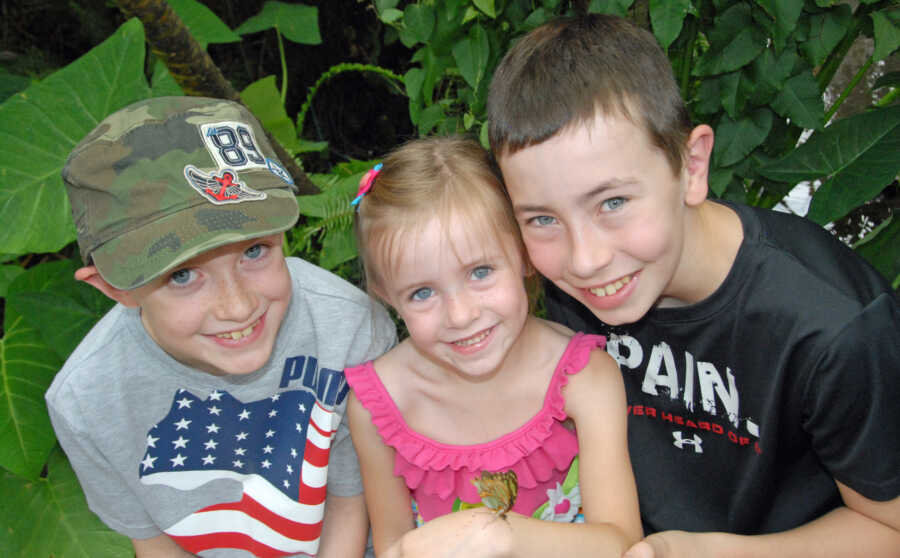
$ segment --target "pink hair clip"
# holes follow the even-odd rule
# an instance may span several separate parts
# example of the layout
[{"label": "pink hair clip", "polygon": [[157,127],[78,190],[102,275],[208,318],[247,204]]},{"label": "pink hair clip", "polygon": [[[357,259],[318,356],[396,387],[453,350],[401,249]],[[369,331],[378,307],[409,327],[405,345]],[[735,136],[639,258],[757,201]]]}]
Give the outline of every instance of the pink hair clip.
[{"label": "pink hair clip", "polygon": [[379,163],[364,174],[360,181],[359,189],[355,198],[351,202],[351,206],[357,206],[365,195],[366,195],[371,188],[375,179],[380,172],[383,164]]}]

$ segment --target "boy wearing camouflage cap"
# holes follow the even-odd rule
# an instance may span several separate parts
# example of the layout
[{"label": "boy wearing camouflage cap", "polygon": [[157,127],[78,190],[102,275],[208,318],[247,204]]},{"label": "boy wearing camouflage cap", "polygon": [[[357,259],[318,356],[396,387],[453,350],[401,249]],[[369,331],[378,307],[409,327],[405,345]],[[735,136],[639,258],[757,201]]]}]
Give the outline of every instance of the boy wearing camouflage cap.
[{"label": "boy wearing camouflage cap", "polygon": [[342,369],[380,355],[396,341],[395,329],[386,312],[349,283],[303,260],[282,256],[282,232],[293,226],[299,214],[290,176],[278,163],[258,121],[241,105],[229,101],[192,97],[166,97],[138,102],[107,117],[71,152],[63,171],[84,264],[74,275],[119,303],[92,329],[59,372],[46,396],[54,429],[77,474],[92,510],[110,527],[132,539],[137,556],[348,556],[362,556],[367,525],[358,466],[343,418],[347,388]]}]

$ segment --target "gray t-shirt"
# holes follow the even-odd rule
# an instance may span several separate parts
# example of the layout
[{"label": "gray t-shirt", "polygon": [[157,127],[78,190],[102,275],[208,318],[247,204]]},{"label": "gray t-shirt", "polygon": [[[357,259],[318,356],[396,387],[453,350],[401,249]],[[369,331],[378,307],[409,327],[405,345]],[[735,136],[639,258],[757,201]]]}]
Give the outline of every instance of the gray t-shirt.
[{"label": "gray t-shirt", "polygon": [[183,365],[164,352],[144,331],[138,310],[117,305],[91,330],[57,375],[46,396],[53,427],[79,479],[91,509],[111,528],[131,538],[144,539],[167,533],[187,549],[203,557],[244,557],[276,548],[288,555],[316,551],[326,492],[342,497],[362,493],[359,469],[344,417],[348,388],[342,369],[379,356],[396,342],[396,331],[386,311],[348,282],[301,259],[287,259],[293,283],[292,298],[268,363],[261,370],[242,376],[215,376]]}]

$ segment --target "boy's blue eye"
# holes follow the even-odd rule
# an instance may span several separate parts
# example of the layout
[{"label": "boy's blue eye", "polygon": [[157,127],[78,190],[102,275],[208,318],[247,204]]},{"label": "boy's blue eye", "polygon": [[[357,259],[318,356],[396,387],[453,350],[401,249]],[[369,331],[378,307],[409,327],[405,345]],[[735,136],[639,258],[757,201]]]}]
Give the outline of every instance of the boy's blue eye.
[{"label": "boy's blue eye", "polygon": [[471,274],[473,278],[480,280],[486,278],[492,272],[492,268],[488,266],[479,266],[474,269]]},{"label": "boy's blue eye", "polygon": [[257,259],[261,257],[264,253],[265,246],[261,244],[255,244],[245,250],[244,255],[249,259]]},{"label": "boy's blue eye", "polygon": [[192,270],[188,269],[180,269],[171,273],[170,278],[170,282],[178,286],[183,286],[189,284],[193,278],[193,274]]},{"label": "boy's blue eye", "polygon": [[625,203],[625,198],[621,197],[615,197],[604,201],[603,204],[607,210],[616,210],[621,208]]},{"label": "boy's blue eye", "polygon": [[413,292],[410,298],[415,301],[421,301],[427,299],[433,295],[433,290],[429,287],[422,287]]},{"label": "boy's blue eye", "polygon": [[557,220],[553,217],[545,215],[541,215],[535,217],[530,220],[540,226],[548,226],[554,224]]}]

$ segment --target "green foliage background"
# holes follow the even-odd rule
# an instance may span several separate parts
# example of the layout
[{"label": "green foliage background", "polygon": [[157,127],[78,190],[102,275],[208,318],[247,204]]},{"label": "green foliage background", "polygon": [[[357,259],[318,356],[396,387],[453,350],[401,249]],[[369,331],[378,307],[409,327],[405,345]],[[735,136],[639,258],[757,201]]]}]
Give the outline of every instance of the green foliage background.
[{"label": "green foliage background", "polygon": [[[360,176],[386,149],[414,135],[468,133],[486,142],[485,100],[493,69],[513,40],[549,19],[579,9],[623,15],[651,29],[670,57],[695,121],[710,123],[717,132],[710,186],[716,196],[772,207],[799,182],[818,183],[807,217],[824,226],[872,204],[895,207],[900,147],[900,106],[896,103],[898,75],[886,74],[873,88],[870,107],[835,121],[830,121],[852,88],[868,88],[861,75],[872,65],[896,54],[900,41],[900,8],[892,1],[862,0],[854,11],[849,4],[827,0],[595,0],[571,3],[560,0],[381,0],[354,3],[354,30],[365,49],[301,83],[289,69],[308,48],[329,46],[320,31],[319,6],[266,0],[257,13],[230,27],[198,0],[169,0],[196,39],[220,55],[228,45],[256,45],[276,62],[271,71],[251,81],[234,59],[216,60],[228,78],[241,86],[242,99],[310,175],[323,193],[299,198],[304,218],[288,235],[288,251],[357,281],[350,202]],[[76,479],[53,434],[42,398],[54,375],[83,336],[112,304],[100,294],[71,278],[79,264],[69,207],[59,174],[68,151],[105,116],[141,98],[182,93],[164,66],[149,56],[143,27],[138,20],[128,20],[104,35],[101,42],[64,67],[46,72],[18,72],[0,68],[0,183],[0,295],[3,305],[3,328],[0,343],[0,481],[5,499],[0,508],[0,548],[5,556],[131,556],[130,542],[103,526],[88,509]],[[363,79],[373,96],[380,94],[406,104],[400,123],[394,113],[370,126],[378,151],[348,156],[335,147],[340,138],[321,134],[322,115],[311,109],[335,93],[328,85],[352,74]],[[900,283],[900,221],[888,212],[855,248],[897,287]],[[851,84],[826,106],[822,96],[855,40],[870,37],[875,49]]]}]

